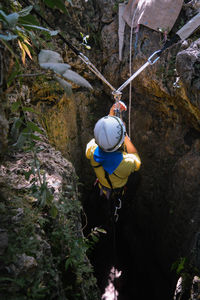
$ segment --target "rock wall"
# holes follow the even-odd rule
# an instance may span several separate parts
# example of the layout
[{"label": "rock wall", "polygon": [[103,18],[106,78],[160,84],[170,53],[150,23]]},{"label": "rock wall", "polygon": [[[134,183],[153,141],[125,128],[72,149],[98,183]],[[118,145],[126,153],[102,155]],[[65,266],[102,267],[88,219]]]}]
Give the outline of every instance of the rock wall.
[{"label": "rock wall", "polygon": [[[131,130],[131,136],[141,156],[142,166],[139,172],[141,180],[133,199],[130,192],[128,208],[132,213],[134,220],[129,220],[124,226],[129,234],[122,231],[126,238],[126,246],[132,248],[132,255],[138,257],[136,264],[138,269],[144,269],[140,276],[151,277],[152,271],[152,265],[148,261],[154,261],[155,275],[152,292],[155,299],[159,299],[159,293],[156,281],[160,274],[163,278],[162,289],[166,290],[166,299],[172,297],[178,275],[175,270],[171,271],[172,266],[177,265],[181,258],[185,257],[195,265],[193,254],[193,247],[199,227],[198,212],[198,187],[199,166],[198,162],[199,150],[199,72],[198,68],[199,60],[199,33],[198,31],[185,42],[179,43],[164,52],[159,61],[142,72],[132,83]],[[129,53],[130,29],[126,25],[125,36],[125,43],[122,63],[118,58],[118,38],[117,34],[118,24],[116,13],[110,13],[113,9],[113,1],[107,1],[106,9],[101,9],[101,37],[103,56],[101,71],[112,85],[118,87],[129,77]],[[133,52],[133,72],[140,68],[154,51],[160,49],[164,38],[162,34],[141,26],[139,32],[137,47],[137,53]],[[195,14],[195,8],[191,7],[188,14],[188,6],[184,6],[170,36],[176,32],[178,28]],[[128,104],[129,91],[127,87],[123,92],[123,100]],[[111,99],[110,89],[103,84],[103,92]],[[108,112],[109,99],[105,107],[105,113]],[[185,263],[184,272],[191,268]],[[146,245],[148,245],[148,253],[144,253]],[[89,131],[88,140],[93,135]],[[138,246],[134,247],[136,238]],[[134,34],[133,45],[136,38]],[[94,117],[98,120],[95,113]]]},{"label": "rock wall", "polygon": [[[127,272],[131,275],[131,268],[139,270],[138,274],[146,279],[151,278],[149,286],[154,299],[160,299],[160,291],[164,290],[166,295],[161,298],[167,300],[172,298],[178,276],[177,272],[180,258],[187,258],[188,263],[184,265],[183,272],[189,272],[192,276],[195,268],[198,264],[199,249],[195,246],[198,242],[199,222],[199,193],[198,180],[200,171],[199,166],[199,152],[200,148],[199,129],[199,87],[200,81],[199,72],[199,32],[198,30],[186,41],[180,42],[164,52],[158,62],[144,70],[132,83],[131,124],[131,136],[140,154],[142,161],[142,166],[138,175],[140,179],[139,184],[129,193],[123,214],[129,213],[121,227],[121,233],[124,237],[123,242],[129,250],[129,255],[132,262]],[[86,66],[67,48],[58,40],[55,46],[66,62],[70,64],[77,72],[85,77],[93,86],[94,90],[90,93],[83,88],[74,87],[74,93],[71,98],[64,96],[62,90],[53,90],[48,93],[48,97],[42,93],[43,87],[36,81],[29,83],[31,95],[31,102],[41,114],[39,118],[47,132],[50,141],[66,157],[71,160],[75,167],[80,181],[83,185],[81,189],[83,201],[87,201],[87,195],[90,191],[95,176],[84,155],[85,145],[93,135],[93,126],[98,119],[108,112],[113,100],[110,89],[88,70]],[[125,40],[122,62],[118,57],[118,7],[115,0],[102,1],[87,1],[74,1],[74,7],[68,6],[71,18],[63,18],[59,11],[52,17],[51,13],[47,11],[46,17],[50,16],[50,21],[62,29],[71,42],[85,53],[113,86],[117,88],[130,76],[129,71],[130,28],[126,25],[125,32]],[[132,46],[132,73],[140,68],[154,51],[160,49],[164,41],[164,37],[162,33],[155,32],[140,25],[137,47],[137,53]],[[196,13],[196,7],[184,5],[170,36]],[[92,51],[82,48],[79,34],[80,30],[85,34],[90,34]],[[128,105],[129,87],[125,88],[122,99]],[[133,45],[137,41],[134,33],[133,38]],[[6,136],[8,129],[7,124],[4,128]],[[176,265],[175,271],[171,271],[172,265]],[[143,298],[147,297],[144,291]]]},{"label": "rock wall", "polygon": [[[144,70],[132,83],[131,126],[130,130],[132,138],[140,154],[142,161],[142,166],[139,172],[141,179],[133,200],[130,192],[128,208],[134,214],[134,221],[129,220],[124,228],[130,227],[134,233],[133,239],[122,230],[123,234],[127,237],[126,242],[133,250],[132,255],[138,255],[141,266],[150,277],[152,273],[143,266],[153,259],[157,269],[157,276],[163,274],[165,284],[163,288],[167,290],[166,297],[172,296],[177,276],[176,272],[171,272],[171,266],[182,257],[192,258],[192,249],[199,223],[196,211],[198,207],[198,188],[197,179],[199,175],[198,157],[199,153],[199,51],[199,30],[186,41],[178,43],[164,52],[158,62]],[[74,162],[80,181],[84,184],[83,196],[89,192],[94,176],[90,167],[84,156],[85,145],[93,135],[93,127],[98,118],[108,113],[113,100],[110,89],[89,71],[71,52],[67,50],[66,62],[73,63],[75,68],[88,79],[95,89],[90,93],[80,90],[74,90],[73,99],[65,101],[50,108],[45,108],[45,116],[49,135],[58,149]],[[92,38],[92,51],[83,50],[110,83],[116,88],[129,78],[130,36],[130,28],[126,26],[122,62],[118,56],[118,8],[115,1],[86,2],[77,1],[76,6],[80,9],[78,17],[80,21],[76,25],[76,30],[88,31]],[[160,49],[164,41],[164,35],[140,25],[136,49],[132,46],[132,73],[139,69],[154,51]],[[170,37],[196,13],[195,6],[184,5],[178,19],[171,32]],[[139,254],[140,248],[135,252],[134,240],[138,238],[138,244],[142,247],[146,244],[150,245],[149,251],[143,265]],[[72,42],[77,46],[77,36],[72,38],[73,34],[68,31],[69,24],[64,24],[60,21],[68,33]],[[123,92],[122,100],[129,105],[129,90],[127,86]],[[73,108],[68,119],[64,107],[70,104]],[[53,126],[52,118],[56,121],[58,116],[61,121],[57,122],[57,126]],[[93,24],[93,28],[85,26],[87,22]],[[136,41],[136,34],[133,34],[133,46]],[[69,142],[65,147],[66,135]],[[159,297],[155,291],[155,300]],[[73,17],[77,18],[75,10]],[[88,16],[83,21],[82,16]],[[156,278],[154,285],[156,291]]]}]

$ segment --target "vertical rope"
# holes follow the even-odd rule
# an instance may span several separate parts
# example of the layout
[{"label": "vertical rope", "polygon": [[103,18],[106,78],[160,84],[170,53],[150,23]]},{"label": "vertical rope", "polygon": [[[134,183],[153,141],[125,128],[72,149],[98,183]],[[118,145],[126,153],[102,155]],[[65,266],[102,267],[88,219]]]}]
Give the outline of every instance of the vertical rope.
[{"label": "vertical rope", "polygon": [[[132,19],[131,25],[130,38],[130,48],[129,52],[130,50],[129,58],[130,56],[129,61],[129,73],[131,77],[132,71],[132,48],[133,32],[133,28],[134,18],[135,20],[136,9],[135,9]],[[132,94],[132,82],[130,82],[129,89],[129,103],[128,120],[129,136],[131,139],[131,110],[132,100],[131,102]],[[137,0],[135,3],[135,4],[133,8],[136,7],[139,0]]]},{"label": "vertical rope", "polygon": [[113,282],[114,290],[114,300],[117,300],[118,296],[117,298],[117,291],[115,287],[115,279],[117,278],[116,273],[116,231],[114,217],[112,217],[113,219],[112,223],[113,221],[113,250],[114,254],[113,252],[114,258],[114,278]]}]

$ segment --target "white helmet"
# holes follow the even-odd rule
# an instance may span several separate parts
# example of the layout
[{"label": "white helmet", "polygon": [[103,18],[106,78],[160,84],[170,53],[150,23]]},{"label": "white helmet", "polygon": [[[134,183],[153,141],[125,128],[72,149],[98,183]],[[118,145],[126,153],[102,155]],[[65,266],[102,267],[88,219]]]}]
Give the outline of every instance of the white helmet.
[{"label": "white helmet", "polygon": [[121,119],[115,116],[108,116],[101,118],[96,124],[94,130],[94,134],[96,143],[98,144],[100,148],[106,152],[113,152],[120,148],[120,147],[124,141],[125,136],[126,134],[126,130],[124,125]]}]

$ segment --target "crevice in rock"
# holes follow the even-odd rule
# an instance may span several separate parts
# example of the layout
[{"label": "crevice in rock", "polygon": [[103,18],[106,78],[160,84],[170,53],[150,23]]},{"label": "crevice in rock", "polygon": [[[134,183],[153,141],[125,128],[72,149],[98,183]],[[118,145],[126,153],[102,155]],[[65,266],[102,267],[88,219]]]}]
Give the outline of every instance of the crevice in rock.
[{"label": "crevice in rock", "polygon": [[184,137],[184,140],[187,145],[191,147],[195,141],[195,140],[199,138],[199,132],[193,128],[190,128],[187,132]]},{"label": "crevice in rock", "polygon": [[[114,234],[113,227],[113,223],[108,221],[109,213],[105,209],[105,203],[94,197],[96,195],[91,190],[85,193],[83,201],[85,211],[88,217],[88,225],[86,232],[92,228],[101,224],[107,231],[106,235],[100,236],[99,241],[91,252],[89,257],[94,268],[95,273],[102,296],[108,283],[108,279],[110,271],[114,264],[117,270],[122,272],[121,276],[115,282],[117,290],[119,294],[117,300],[141,299],[141,300],[148,299],[149,295],[155,300],[167,300],[172,299],[173,289],[171,275],[161,266],[158,251],[158,246],[152,235],[145,232],[145,226],[141,227],[141,223],[147,223],[150,228],[149,232],[154,232],[149,218],[144,218],[144,214],[140,214],[138,195],[138,190],[141,184],[141,178],[140,174],[134,173],[131,177],[128,183],[128,187],[126,196],[122,203],[122,207],[119,213],[119,220],[115,225],[116,241],[113,245]],[[157,229],[159,232],[159,223]]]}]

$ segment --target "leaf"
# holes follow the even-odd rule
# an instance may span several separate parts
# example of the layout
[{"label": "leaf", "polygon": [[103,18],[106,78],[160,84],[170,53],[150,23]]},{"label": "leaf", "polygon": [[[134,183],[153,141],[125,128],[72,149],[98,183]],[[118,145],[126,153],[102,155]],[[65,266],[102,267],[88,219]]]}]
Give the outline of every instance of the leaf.
[{"label": "leaf", "polygon": [[18,43],[21,50],[21,56],[22,62],[25,66],[25,61],[26,53],[22,45],[22,41],[21,43],[18,39]]},{"label": "leaf", "polygon": [[21,126],[23,123],[23,119],[21,118],[14,118],[14,120],[13,124],[11,128],[10,134],[12,138],[12,140],[13,138],[15,142],[19,134],[19,130]]},{"label": "leaf", "polygon": [[177,274],[181,274],[180,273],[184,268],[186,260],[185,256],[184,258],[181,258],[180,262],[177,268],[177,272],[176,270]]},{"label": "leaf", "polygon": [[14,112],[16,112],[19,108],[21,105],[21,103],[17,101],[13,103],[12,103],[11,107],[11,111]]},{"label": "leaf", "polygon": [[45,190],[47,190],[46,194],[47,194],[46,198],[47,202],[47,205],[51,205],[52,201],[54,198],[52,194],[48,188]]},{"label": "leaf", "polygon": [[65,269],[66,271],[71,264],[72,267],[73,263],[73,259],[72,258],[68,258],[65,263]]},{"label": "leaf", "polygon": [[39,26],[31,24],[20,24],[25,27],[23,28],[29,29],[33,29],[40,30],[48,32],[51,36],[54,36],[58,34],[59,32],[59,30],[50,30],[46,28]]},{"label": "leaf", "polygon": [[1,20],[6,22],[8,25],[7,19],[7,15],[3,12],[5,11],[0,10],[0,18]]},{"label": "leaf", "polygon": [[24,172],[25,179],[28,181],[30,177],[31,174],[33,174],[31,168],[28,172]]},{"label": "leaf", "polygon": [[0,39],[2,39],[8,41],[15,39],[19,36],[16,35],[13,35],[9,33],[10,34],[6,35],[0,34]]},{"label": "leaf", "polygon": [[71,70],[67,70],[63,75],[63,77],[64,77],[80,86],[86,87],[90,89],[93,89],[89,82],[81,76],[75,72]]},{"label": "leaf", "polygon": [[65,73],[70,67],[70,65],[63,63],[42,63],[40,64],[41,68],[48,69],[49,69],[61,75]]},{"label": "leaf", "polygon": [[31,5],[27,7],[26,7],[20,11],[18,13],[20,17],[23,17],[29,15],[31,11],[33,8],[33,6]]},{"label": "leaf", "polygon": [[33,44],[36,48],[39,48],[39,43],[37,39],[37,35],[34,33],[30,31],[29,30],[29,35],[31,40]]},{"label": "leaf", "polygon": [[3,22],[4,21],[5,24],[6,22],[9,27],[12,27],[16,26],[19,16],[18,12],[17,14],[16,12],[8,15],[5,14],[4,11],[0,10],[0,18]]},{"label": "leaf", "polygon": [[56,7],[58,8],[65,13],[67,13],[67,10],[65,5],[63,1],[61,0],[56,0]]},{"label": "leaf", "polygon": [[26,46],[26,42],[28,44],[30,44],[27,39],[23,39],[25,40],[23,41],[18,40],[18,43],[21,50],[21,58],[24,65],[25,63],[26,54],[28,55],[31,60],[32,58],[32,57],[29,49],[27,45]]},{"label": "leaf", "polygon": [[15,13],[10,14],[6,16],[6,20],[9,26],[11,27],[15,27],[18,21],[19,15],[19,14],[15,12]]},{"label": "leaf", "polygon": [[34,133],[35,131],[38,132],[42,134],[43,132],[36,124],[30,121],[27,122],[27,127],[33,131]]},{"label": "leaf", "polygon": [[7,82],[8,88],[10,86],[13,80],[17,75],[21,73],[20,66],[17,60],[16,59],[15,64],[12,70],[12,71],[9,76],[7,80]]},{"label": "leaf", "polygon": [[25,43],[25,42],[29,44],[28,40],[24,40],[26,41],[22,43],[22,45],[24,49],[24,50],[31,60],[32,60],[32,56],[28,47]]},{"label": "leaf", "polygon": [[106,230],[105,230],[102,228],[97,227],[94,229],[98,232],[106,234],[107,233]]},{"label": "leaf", "polygon": [[41,196],[41,200],[40,205],[44,207],[46,204],[46,190],[45,188],[42,192]]},{"label": "leaf", "polygon": [[53,31],[49,31],[50,35],[53,36],[57,35],[59,32],[59,30],[55,30]]},{"label": "leaf", "polygon": [[23,106],[22,109],[25,113],[26,111],[36,113],[36,111],[31,107],[27,107]]},{"label": "leaf", "polygon": [[53,218],[57,218],[56,217],[58,214],[58,210],[56,206],[54,205],[53,205],[50,210],[50,213]]},{"label": "leaf", "polygon": [[53,8],[57,7],[59,9],[65,13],[67,13],[67,9],[66,9],[65,5],[62,0],[55,0],[57,1],[51,0],[44,0],[45,3],[48,7]]},{"label": "leaf", "polygon": [[23,147],[25,142],[27,141],[27,135],[23,133],[21,133],[18,138],[16,143],[14,144],[13,145],[13,146],[18,148],[18,149]]},{"label": "leaf", "polygon": [[91,46],[84,44],[83,44],[86,49],[91,50]]},{"label": "leaf", "polygon": [[32,134],[30,134],[30,138],[33,140],[41,141],[41,138],[39,136]]},{"label": "leaf", "polygon": [[39,26],[39,23],[37,19],[32,15],[29,15],[25,16],[22,17],[22,16],[19,17],[18,24],[28,24],[35,25]]},{"label": "leaf", "polygon": [[46,63],[63,63],[63,60],[60,54],[54,51],[50,50],[46,50],[42,49],[39,54],[38,56],[39,64]]},{"label": "leaf", "polygon": [[53,8],[55,7],[55,1],[53,0],[44,0],[44,2],[48,7]]},{"label": "leaf", "polygon": [[97,243],[99,240],[99,238],[97,236],[93,235],[91,236],[93,241]]},{"label": "leaf", "polygon": [[25,64],[26,53],[28,55],[31,60],[32,58],[32,56],[28,47],[26,44],[30,45],[29,41],[22,35],[22,36],[24,40],[25,41],[22,41],[18,40],[19,47],[21,48],[21,56],[23,64]]},{"label": "leaf", "polygon": [[72,87],[70,83],[66,82],[66,80],[62,79],[55,75],[54,77],[58,82],[64,90],[68,96],[71,96],[72,94]]}]

